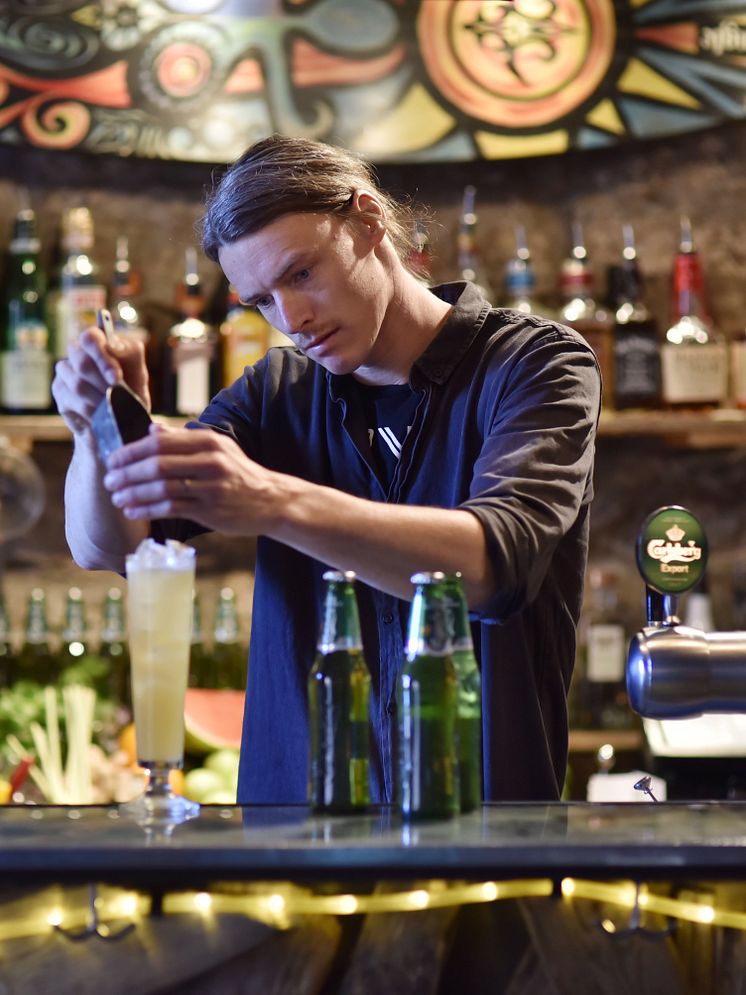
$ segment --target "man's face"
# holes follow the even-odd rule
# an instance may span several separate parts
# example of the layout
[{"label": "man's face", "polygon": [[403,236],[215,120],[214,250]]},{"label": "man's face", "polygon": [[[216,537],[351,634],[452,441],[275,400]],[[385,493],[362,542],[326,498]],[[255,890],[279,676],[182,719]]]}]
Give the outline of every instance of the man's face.
[{"label": "man's face", "polygon": [[288,336],[297,347],[311,359],[336,374],[351,373],[362,365],[375,367],[377,358],[384,348],[379,335],[390,297],[390,283],[375,251],[380,239],[374,228],[361,224],[345,224],[341,218],[328,214],[299,213],[282,216],[258,232],[219,249],[220,265],[243,302],[256,307],[269,323]]}]

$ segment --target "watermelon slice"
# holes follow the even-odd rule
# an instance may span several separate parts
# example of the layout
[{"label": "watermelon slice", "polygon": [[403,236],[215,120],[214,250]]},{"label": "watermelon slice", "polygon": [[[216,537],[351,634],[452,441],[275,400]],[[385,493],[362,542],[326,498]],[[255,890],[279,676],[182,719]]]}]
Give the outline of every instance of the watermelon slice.
[{"label": "watermelon slice", "polygon": [[185,705],[185,752],[202,756],[222,748],[240,749],[245,696],[243,691],[235,690],[188,688],[186,692]]}]

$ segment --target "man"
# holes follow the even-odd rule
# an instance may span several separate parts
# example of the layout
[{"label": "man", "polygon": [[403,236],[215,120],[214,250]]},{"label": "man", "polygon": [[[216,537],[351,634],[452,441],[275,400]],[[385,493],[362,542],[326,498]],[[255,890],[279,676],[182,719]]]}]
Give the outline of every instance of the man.
[{"label": "man", "polygon": [[306,798],[307,732],[306,683],[318,634],[323,572],[328,566],[356,571],[366,657],[372,672],[372,797],[390,801],[396,724],[394,692],[414,571],[462,571],[483,679],[485,798],[490,799],[555,799],[562,789],[567,753],[566,694],[571,675],[586,553],[600,381],[593,352],[576,333],[549,321],[492,308],[469,283],[427,289],[406,266],[406,229],[400,208],[378,188],[370,170],[355,157],[330,145],[276,136],[254,145],[228,170],[208,200],[202,243],[242,297],[288,337],[294,348],[275,349],[211,402],[194,429],[159,430],[111,455],[108,469],[100,465],[88,423],[107,384],[122,378],[148,402],[147,378],[141,350],[120,340],[112,345],[91,329],[58,366],[53,390],[60,411],[76,435],[66,487],[66,535],[75,560],[84,568],[122,570],[125,554],[154,527],[156,534],[187,538],[205,530],[258,538],[246,713],[238,796],[242,802],[298,802]]}]

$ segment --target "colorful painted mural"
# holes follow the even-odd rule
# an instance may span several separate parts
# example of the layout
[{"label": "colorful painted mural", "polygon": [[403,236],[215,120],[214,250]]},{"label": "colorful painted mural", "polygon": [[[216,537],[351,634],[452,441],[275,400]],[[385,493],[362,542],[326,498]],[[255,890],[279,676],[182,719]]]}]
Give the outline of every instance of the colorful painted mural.
[{"label": "colorful painted mural", "polygon": [[746,115],[746,2],[731,0],[234,0],[4,0],[0,5],[0,142],[45,148],[220,163],[234,159],[251,141],[275,131],[323,139],[352,148],[377,161],[404,161],[492,159],[556,154],[701,129]]}]

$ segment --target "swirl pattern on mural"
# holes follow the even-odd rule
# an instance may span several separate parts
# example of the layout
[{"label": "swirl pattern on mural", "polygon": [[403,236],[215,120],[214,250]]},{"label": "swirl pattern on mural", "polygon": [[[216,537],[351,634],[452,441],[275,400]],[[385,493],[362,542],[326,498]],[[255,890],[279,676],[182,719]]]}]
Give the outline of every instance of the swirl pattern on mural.
[{"label": "swirl pattern on mural", "polygon": [[746,1],[726,0],[682,4],[679,0],[251,0],[111,0],[99,4],[74,0],[7,0],[0,8],[0,142],[51,148],[213,162],[231,161],[253,140],[275,131],[334,141],[378,160],[458,160],[555,154],[574,148],[592,148],[707,127],[746,115]]}]

